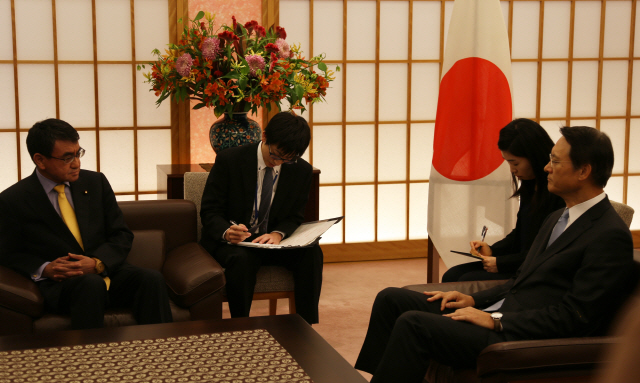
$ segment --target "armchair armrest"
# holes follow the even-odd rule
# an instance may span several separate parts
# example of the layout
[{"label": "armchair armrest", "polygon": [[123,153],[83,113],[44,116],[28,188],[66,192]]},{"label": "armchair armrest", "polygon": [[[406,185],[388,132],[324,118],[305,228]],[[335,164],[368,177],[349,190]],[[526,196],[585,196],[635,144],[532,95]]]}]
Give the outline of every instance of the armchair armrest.
[{"label": "armchair armrest", "polygon": [[179,305],[186,308],[191,306],[202,299],[222,289],[225,284],[224,272],[222,268],[209,253],[197,243],[193,242],[178,247],[168,253],[162,271],[166,282],[170,289],[170,297]]},{"label": "armchair armrest", "polygon": [[492,376],[497,374],[508,375],[545,377],[545,374],[556,374],[550,376],[558,376],[558,371],[564,371],[569,374],[584,371],[589,371],[594,369],[596,365],[607,362],[609,358],[604,351],[608,345],[619,341],[617,337],[605,336],[601,337],[565,338],[524,341],[515,341],[492,344],[484,349],[480,354],[477,361],[477,370],[478,376],[483,378]]},{"label": "armchair armrest", "polygon": [[480,291],[505,283],[507,280],[489,280],[485,281],[471,281],[459,282],[437,283],[433,283],[413,285],[406,286],[403,288],[419,292],[430,291],[457,291],[468,295]]},{"label": "armchair armrest", "polygon": [[4,307],[31,317],[39,317],[43,315],[44,311],[44,301],[39,289],[33,281],[26,277],[4,266],[0,266],[0,306]]}]

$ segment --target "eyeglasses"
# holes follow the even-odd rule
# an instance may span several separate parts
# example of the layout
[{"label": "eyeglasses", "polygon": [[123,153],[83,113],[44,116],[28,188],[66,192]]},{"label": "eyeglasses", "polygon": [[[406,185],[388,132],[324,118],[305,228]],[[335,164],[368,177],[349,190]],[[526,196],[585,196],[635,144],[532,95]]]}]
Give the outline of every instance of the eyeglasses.
[{"label": "eyeglasses", "polygon": [[555,167],[556,166],[560,163],[567,162],[573,162],[569,160],[565,161],[554,160],[551,153],[549,155],[551,166]]},{"label": "eyeglasses", "polygon": [[64,161],[65,164],[69,164],[74,161],[73,160],[77,158],[78,159],[84,156],[86,150],[82,148],[81,147],[75,155],[69,155],[62,158],[61,158],[50,156],[47,158],[51,158],[59,160]]},{"label": "eyeglasses", "polygon": [[292,164],[297,162],[298,157],[294,157],[293,159],[285,159],[273,154],[271,150],[271,145],[268,145],[269,154],[272,159],[276,161],[280,161],[286,164]]}]

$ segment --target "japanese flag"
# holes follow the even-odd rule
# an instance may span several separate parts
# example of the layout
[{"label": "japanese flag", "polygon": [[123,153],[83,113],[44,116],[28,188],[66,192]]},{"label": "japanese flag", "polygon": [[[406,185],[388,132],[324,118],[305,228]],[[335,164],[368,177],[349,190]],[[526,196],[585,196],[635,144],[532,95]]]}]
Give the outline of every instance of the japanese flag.
[{"label": "japanese flag", "polygon": [[512,91],[510,57],[508,38],[499,0],[455,0],[445,48],[434,135],[434,151],[429,186],[428,232],[431,240],[448,268],[474,259],[449,252],[451,250],[468,251],[470,240],[479,240],[483,226],[489,227],[486,241],[490,244],[510,233],[515,221],[516,200],[509,200],[512,191],[508,164],[504,161],[497,146],[500,129],[512,120]]}]

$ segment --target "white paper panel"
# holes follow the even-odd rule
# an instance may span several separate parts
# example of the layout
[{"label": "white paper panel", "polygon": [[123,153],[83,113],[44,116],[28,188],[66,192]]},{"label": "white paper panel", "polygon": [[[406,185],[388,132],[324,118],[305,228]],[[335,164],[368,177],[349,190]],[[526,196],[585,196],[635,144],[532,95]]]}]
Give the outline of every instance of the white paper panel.
[{"label": "white paper panel", "polygon": [[540,14],[540,3],[531,1],[520,1],[513,3],[512,47],[512,58],[538,58],[538,53],[539,18]]},{"label": "white paper panel", "polygon": [[143,74],[146,70],[136,71],[136,86],[137,126],[171,126],[171,103],[174,102],[170,99],[166,99],[159,107],[155,103],[157,99],[154,91],[149,91],[151,88],[150,84],[144,83],[145,79]]},{"label": "white paper panel", "polygon": [[437,109],[437,105],[439,89],[439,63],[413,63],[412,68],[411,93],[411,120],[435,120]]},{"label": "white paper panel", "polygon": [[131,55],[132,51],[131,44],[131,9],[129,0],[96,0],[96,26],[97,48],[97,56],[98,60],[131,60]]},{"label": "white paper panel", "polygon": [[379,64],[379,121],[395,121],[407,119],[407,81],[408,71],[407,64]]},{"label": "white paper panel", "polygon": [[595,116],[597,113],[597,100],[598,78],[598,61],[574,61],[572,71],[571,115],[579,117],[582,116]]},{"label": "white paper panel", "polygon": [[542,62],[542,68],[540,113],[541,117],[557,117],[566,115],[568,62]]},{"label": "white paper panel", "polygon": [[532,118],[536,116],[537,94],[537,62],[512,62],[513,91],[514,109],[513,117],[516,118],[522,117],[527,118]]},{"label": "white paper panel", "polygon": [[603,53],[604,57],[628,57],[629,53],[631,17],[631,1],[606,1],[604,46]]},{"label": "white paper panel", "polygon": [[413,38],[412,45],[412,58],[419,60],[438,60],[440,52],[440,27],[441,23],[440,18],[440,2],[430,1],[413,2],[413,29],[412,34]]},{"label": "white paper panel", "polygon": [[430,175],[431,166],[433,154],[433,144],[435,123],[428,123],[424,124],[411,124],[410,149],[410,180],[428,180]]},{"label": "white paper panel", "polygon": [[20,178],[23,179],[27,177],[32,174],[35,168],[35,165],[31,159],[30,155],[27,149],[26,142],[27,132],[20,132],[20,169],[21,173]]},{"label": "white paper panel", "polygon": [[58,68],[60,114],[60,118],[66,121],[75,127],[95,127],[95,101],[94,78],[94,66],[90,64],[60,64]]},{"label": "white paper panel", "polygon": [[315,122],[340,122],[342,119],[342,105],[343,71],[337,72],[335,69],[336,65],[327,64],[329,68],[334,71],[335,76],[335,80],[331,82],[326,94],[325,101],[314,104],[313,108],[314,112],[313,118]]},{"label": "white paper panel", "polygon": [[138,156],[138,191],[157,191],[157,170],[156,166],[160,164],[171,164],[171,129],[163,129],[161,130],[137,130]]},{"label": "white paper panel", "polygon": [[99,122],[101,127],[125,127],[133,125],[133,104],[132,100],[133,94],[131,65],[109,64],[100,64],[98,67]]},{"label": "white paper panel", "polygon": [[119,201],[134,201],[135,199],[135,195],[116,195],[116,200]]},{"label": "white paper panel", "polygon": [[334,126],[322,126],[315,126],[313,132],[313,165],[322,170],[322,183],[337,183],[342,182],[342,127],[338,125]]},{"label": "white paper panel", "polygon": [[[341,60],[343,47],[343,30],[342,26],[343,14],[343,6],[342,1],[321,1],[314,3],[314,19],[313,36],[314,40],[313,53],[314,56],[324,52],[329,60]],[[322,21],[333,20],[338,27],[331,27],[327,28],[327,23]],[[308,52],[308,47],[305,51]]]},{"label": "white paper panel", "polygon": [[451,19],[453,9],[453,5],[454,1],[447,1],[445,2],[444,23],[444,47],[446,47],[446,45],[448,37],[449,26]]},{"label": "white paper panel", "polygon": [[[628,173],[640,173],[640,150],[636,150],[640,147],[640,119],[630,119],[630,129],[629,148],[633,149],[629,151],[628,168]],[[640,193],[640,189],[636,192]]]},{"label": "white paper panel", "polygon": [[14,80],[14,72],[12,64],[0,64],[0,84],[3,84],[4,92],[0,92],[0,129],[12,129],[16,127],[15,105]]},{"label": "white paper panel", "polygon": [[640,20],[640,7],[636,7],[636,14],[635,21],[636,19],[635,27],[634,48],[635,56],[637,57],[638,56],[638,52],[640,52],[640,29],[638,26],[638,20]]},{"label": "white paper panel", "polygon": [[300,44],[302,49],[305,53],[305,57],[310,57],[309,32],[309,2],[296,0],[281,0],[279,10],[279,20],[281,25],[284,26],[287,33],[287,40],[290,45],[295,44]]},{"label": "white paper panel", "polygon": [[153,60],[154,56],[151,53],[153,49],[159,49],[162,53],[169,42],[169,29],[168,22],[160,22],[169,19],[168,10],[169,9],[167,0],[134,0],[134,15],[136,60]]},{"label": "white paper panel", "polygon": [[349,243],[356,242],[372,242],[375,240],[374,193],[374,185],[358,185],[356,186],[346,186],[345,209],[345,241]]},{"label": "white paper panel", "polygon": [[[319,213],[320,219],[326,219],[343,216],[342,207],[342,187],[338,186],[331,187],[320,187],[319,208]],[[333,225],[328,231],[323,234],[320,243],[323,244],[342,243],[343,239],[343,229],[344,221],[342,221],[337,224]]]},{"label": "white paper panel", "polygon": [[0,60],[13,60],[13,38],[11,14],[11,0],[0,0]]},{"label": "white paper panel", "polygon": [[545,1],[544,6],[543,44],[542,55],[543,58],[567,58],[569,51],[569,40],[570,26],[571,4],[569,1]]},{"label": "white paper panel", "polygon": [[604,61],[603,66],[602,86],[601,107],[601,115],[606,116],[623,116],[626,114],[627,102],[628,66],[628,61]]},{"label": "white paper panel", "polygon": [[[408,47],[409,5],[409,1],[380,1],[380,60],[386,60],[397,59],[402,60],[408,58]],[[419,41],[418,38],[413,41]]]},{"label": "white paper panel", "polygon": [[608,135],[611,140],[614,151],[614,156],[615,160],[613,170],[613,174],[622,174],[624,170],[625,144],[625,133],[626,123],[624,119],[617,119],[613,120],[607,119],[602,119],[600,123],[600,130]]},{"label": "white paper panel", "polygon": [[426,239],[428,236],[427,228],[428,206],[428,195],[429,183],[413,183],[409,185],[410,189],[409,202],[409,240],[418,239]]},{"label": "white paper panel", "polygon": [[604,190],[611,201],[622,202],[623,200],[623,177],[621,176],[616,177],[614,176],[609,179],[606,186]]},{"label": "white paper panel", "polygon": [[406,150],[407,152],[406,141],[407,128],[406,124],[381,124],[378,128],[378,181],[395,181],[406,180]]},{"label": "white paper panel", "polygon": [[158,194],[139,194],[138,196],[138,200],[157,200],[158,198]]},{"label": "white paper panel", "polygon": [[[633,60],[633,71],[631,105],[631,115],[640,115],[640,60]],[[640,50],[636,50],[635,52],[640,52]],[[640,30],[640,28],[636,29]],[[640,7],[637,8],[640,9]]]},{"label": "white paper panel", "polygon": [[31,128],[35,122],[50,118],[56,118],[56,106],[54,68],[53,64],[18,64],[18,82],[19,102],[20,124],[20,128]]},{"label": "white paper panel", "polygon": [[346,121],[374,121],[375,108],[375,64],[345,64],[346,88]]},{"label": "white paper panel", "polygon": [[346,130],[346,182],[374,182],[375,171],[374,167],[375,153],[375,129],[373,125],[347,125]]},{"label": "white paper panel", "polygon": [[573,54],[574,58],[597,58],[599,55],[601,1],[577,1],[575,5],[574,31]]},{"label": "white paper panel", "polygon": [[[626,204],[632,207],[636,212],[640,211],[640,177],[638,176],[628,177],[627,192],[627,200]],[[632,221],[630,229],[632,230],[636,230],[640,229],[640,219],[636,216]]]},{"label": "white paper panel", "polygon": [[18,181],[18,177],[17,148],[16,133],[0,133],[0,162],[4,165],[0,167],[0,192],[4,190]]},{"label": "white paper panel", "polygon": [[53,60],[54,56],[53,45],[53,21],[51,0],[23,0],[21,1],[15,1],[16,35],[17,55],[18,60]]},{"label": "white paper panel", "polygon": [[57,51],[59,60],[93,60],[93,26],[92,5],[90,1],[82,0],[56,0]]},{"label": "white paper panel", "polygon": [[406,234],[406,219],[407,209],[406,205],[407,193],[406,191],[407,185],[403,184],[387,184],[378,186],[378,241],[397,240],[403,240],[407,239]]},{"label": "white paper panel", "polygon": [[347,59],[352,60],[374,60],[376,51],[376,1],[347,1]]},{"label": "white paper panel", "polygon": [[556,143],[562,136],[560,132],[561,127],[565,126],[565,121],[558,120],[556,121],[540,121],[540,125],[545,129],[554,143]]},{"label": "white paper panel", "polygon": [[96,133],[95,129],[90,131],[78,131],[80,137],[79,142],[80,146],[85,149],[86,153],[81,159],[81,168],[94,171],[97,171],[97,154],[96,137]]},{"label": "white paper panel", "polygon": [[135,190],[134,171],[134,155],[133,134],[133,130],[123,130],[111,131],[103,130],[99,132],[100,136],[100,171],[105,174],[115,192],[131,192]]}]

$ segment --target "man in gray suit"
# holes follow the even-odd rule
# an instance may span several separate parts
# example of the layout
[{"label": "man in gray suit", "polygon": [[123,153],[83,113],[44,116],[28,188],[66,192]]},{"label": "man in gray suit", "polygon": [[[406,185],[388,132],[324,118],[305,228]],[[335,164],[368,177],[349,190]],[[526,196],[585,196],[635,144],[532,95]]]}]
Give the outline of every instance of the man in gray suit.
[{"label": "man in gray suit", "polygon": [[588,336],[602,334],[629,290],[633,258],[633,246],[630,231],[612,207],[603,189],[611,175],[614,160],[611,142],[605,134],[588,127],[566,127],[561,129],[562,136],[552,150],[547,168],[549,190],[564,199],[567,207],[549,215],[540,230],[523,264],[514,277],[502,285],[470,295],[455,292],[427,292],[423,294],[403,289],[388,288],[379,293],[373,306],[368,332],[355,367],[373,374],[372,382],[422,382],[431,359],[455,367],[473,367],[480,352],[488,345],[505,341]]}]

